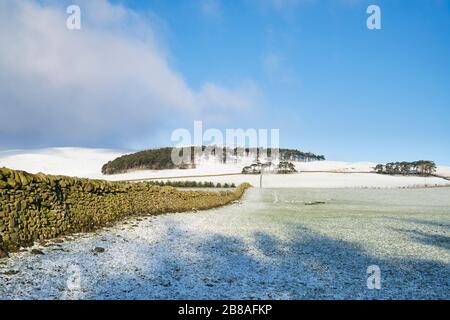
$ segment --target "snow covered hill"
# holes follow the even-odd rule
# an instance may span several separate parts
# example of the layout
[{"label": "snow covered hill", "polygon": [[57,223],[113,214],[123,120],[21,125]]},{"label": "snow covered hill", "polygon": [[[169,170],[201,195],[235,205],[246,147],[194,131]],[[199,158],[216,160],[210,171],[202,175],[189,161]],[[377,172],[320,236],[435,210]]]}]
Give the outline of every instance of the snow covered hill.
[{"label": "snow covered hill", "polygon": [[[32,173],[42,172],[48,174],[73,176],[98,179],[117,180],[143,179],[154,178],[176,180],[174,179],[190,180],[237,183],[248,181],[254,185],[259,187],[259,176],[251,175],[240,175],[243,166],[253,162],[250,158],[230,163],[224,164],[217,160],[211,159],[203,161],[194,169],[145,170],[113,175],[102,175],[101,168],[104,163],[130,152],[123,150],[76,148],[50,148],[46,149],[5,151],[0,152],[0,167],[7,167]],[[264,187],[371,187],[395,187],[429,185],[446,185],[450,182],[443,179],[406,176],[408,177],[380,175],[372,174],[373,168],[377,163],[369,162],[312,161],[314,162],[293,162],[300,173],[287,175],[268,175],[264,177]],[[450,167],[439,166],[437,173],[444,176],[450,176]]]}]

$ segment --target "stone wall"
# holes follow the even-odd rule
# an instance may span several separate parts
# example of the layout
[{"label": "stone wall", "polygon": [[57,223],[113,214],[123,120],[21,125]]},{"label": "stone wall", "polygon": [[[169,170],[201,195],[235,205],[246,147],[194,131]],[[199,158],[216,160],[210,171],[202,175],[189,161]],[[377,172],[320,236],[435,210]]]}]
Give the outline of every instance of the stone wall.
[{"label": "stone wall", "polygon": [[211,192],[203,191],[184,191],[169,187],[152,186],[148,183],[113,182],[39,174],[34,175],[21,171],[0,168],[0,251],[6,252],[16,250],[21,246],[31,245],[35,240],[48,239],[69,233],[89,231],[128,216],[137,215],[150,215],[171,212],[177,212],[207,209],[224,205],[240,198],[244,192],[250,185],[244,184],[232,191]]}]

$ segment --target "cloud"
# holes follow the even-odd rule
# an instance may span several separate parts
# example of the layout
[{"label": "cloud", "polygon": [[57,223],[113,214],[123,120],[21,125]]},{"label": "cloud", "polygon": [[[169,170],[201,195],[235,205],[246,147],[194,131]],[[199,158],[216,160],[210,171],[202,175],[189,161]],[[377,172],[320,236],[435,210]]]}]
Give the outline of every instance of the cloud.
[{"label": "cloud", "polygon": [[220,4],[217,0],[202,0],[201,5],[201,11],[203,15],[209,18],[215,18],[213,19],[221,18],[222,14],[222,10]]},{"label": "cloud", "polygon": [[248,81],[237,87],[232,90],[218,86],[213,83],[205,83],[202,87],[200,92],[197,97],[198,100],[203,108],[207,108],[211,101],[215,101],[216,108],[224,110],[229,110],[229,106],[233,106],[241,111],[249,108],[256,107],[255,102],[261,98],[261,92],[253,82]]},{"label": "cloud", "polygon": [[77,1],[82,11],[82,30],[72,32],[66,28],[66,7],[59,2],[30,0],[1,0],[0,5],[0,147],[27,147],[48,145],[97,145],[126,146],[127,141],[157,134],[160,127],[168,128],[177,119],[188,120],[203,115],[235,112],[256,106],[257,90],[242,90],[239,86],[229,89],[208,81],[198,89],[191,88],[177,71],[169,64],[166,50],[160,45],[150,18],[119,5],[112,5],[106,0],[85,0]]},{"label": "cloud", "polygon": [[245,0],[249,5],[262,11],[266,13],[269,12],[275,12],[283,17],[290,16],[299,8],[304,5],[312,4],[316,2],[316,0]]},{"label": "cloud", "polygon": [[261,8],[268,8],[278,10],[283,10],[287,8],[292,7],[290,8],[297,6],[299,2],[304,1],[305,0],[246,0],[249,4],[260,7]]},{"label": "cloud", "polygon": [[269,73],[277,72],[280,69],[281,65],[281,58],[279,55],[272,52],[266,53],[263,57],[262,61],[264,69]]},{"label": "cloud", "polygon": [[270,5],[275,9],[278,10],[283,10],[295,7],[302,1],[300,0],[268,0]]},{"label": "cloud", "polygon": [[261,60],[262,65],[266,75],[272,81],[284,85],[297,85],[298,82],[292,71],[287,64],[283,56],[277,53],[273,52],[269,52],[264,54]]}]

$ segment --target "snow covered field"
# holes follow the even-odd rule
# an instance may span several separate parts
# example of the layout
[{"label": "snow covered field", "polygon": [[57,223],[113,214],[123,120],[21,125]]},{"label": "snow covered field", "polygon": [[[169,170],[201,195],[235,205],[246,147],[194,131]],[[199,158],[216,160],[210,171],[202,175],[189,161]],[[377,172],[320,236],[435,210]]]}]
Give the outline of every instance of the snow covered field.
[{"label": "snow covered field", "polygon": [[[249,175],[237,175],[193,178],[189,176],[231,174],[236,174],[241,172],[243,164],[229,164],[211,163],[202,165],[195,169],[177,170],[148,170],[132,172],[124,174],[105,176],[101,174],[101,166],[111,160],[127,152],[118,150],[71,148],[54,148],[30,151],[22,151],[0,152],[0,167],[4,166],[14,169],[23,170],[33,173],[41,172],[49,174],[74,176],[99,179],[120,180],[155,178],[177,180],[172,177],[185,176],[180,180],[190,180],[235,183],[249,182],[255,186],[259,186],[259,176]],[[295,166],[301,173],[289,175],[266,175],[263,180],[263,186],[273,188],[346,188],[351,187],[362,188],[366,187],[383,188],[390,188],[420,186],[450,185],[450,181],[438,178],[409,177],[380,175],[369,173],[376,164],[369,162],[360,162],[356,163],[332,161],[295,162]],[[450,167],[440,166],[437,173],[446,176],[450,176]]]},{"label": "snow covered field", "polygon": [[[36,246],[46,255],[32,255],[30,249],[0,261],[0,299],[212,299],[217,298],[232,299],[340,299],[344,298],[359,299],[373,298],[382,299],[450,299],[450,188],[431,189],[383,190],[344,189],[249,189],[241,203],[204,212],[173,214],[133,219],[93,234],[77,235],[62,243],[54,241],[43,247]],[[381,269],[381,290],[367,289],[367,266],[376,265]],[[103,253],[91,252],[96,246],[106,249]],[[325,202],[324,204],[308,205],[316,201]]]},{"label": "snow covered field", "polygon": [[[437,178],[387,176],[369,173],[375,164],[368,162],[356,163],[325,161],[296,164],[301,173],[288,175],[263,175],[263,189],[255,188],[248,191],[241,203],[208,211],[135,218],[91,234],[76,235],[34,246],[45,255],[31,254],[32,247],[0,261],[0,299],[218,299],[302,299],[429,298],[450,299],[450,188],[422,189],[397,189],[405,186],[450,185],[449,181]],[[240,174],[242,164],[205,164],[196,169],[181,170],[141,171],[105,177],[100,172],[102,164],[121,155],[125,151],[69,148],[57,148],[31,151],[0,152],[0,165],[33,173],[41,172],[52,174],[114,180],[160,178],[191,180],[236,183],[249,182],[259,187],[259,176]],[[375,264],[381,268],[382,290],[368,290],[366,268]],[[439,167],[439,174],[450,176],[450,167]],[[104,248],[104,252],[94,252],[95,247]],[[188,177],[199,175],[216,175],[205,177]]]},{"label": "snow covered field", "polygon": [[50,148],[48,149],[0,151],[0,167],[6,167],[17,170],[23,170],[32,173],[42,172],[47,174],[73,176],[89,178],[102,178],[101,169],[103,164],[124,154],[125,152],[121,151],[106,149],[70,148]]}]

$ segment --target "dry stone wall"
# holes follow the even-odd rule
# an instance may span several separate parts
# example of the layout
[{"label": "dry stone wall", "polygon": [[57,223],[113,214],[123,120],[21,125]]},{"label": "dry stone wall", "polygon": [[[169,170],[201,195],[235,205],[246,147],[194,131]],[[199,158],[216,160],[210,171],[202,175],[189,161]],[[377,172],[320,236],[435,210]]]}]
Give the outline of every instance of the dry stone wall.
[{"label": "dry stone wall", "polygon": [[152,215],[164,213],[207,209],[224,205],[240,198],[244,192],[250,185],[244,184],[231,191],[210,192],[204,191],[185,191],[176,189],[172,187],[161,187],[152,185],[148,183],[114,182],[57,176],[51,176],[39,173],[35,175],[6,168],[0,168],[0,253],[17,250],[22,246],[30,245],[36,240],[48,239],[69,233],[90,231],[128,216],[139,215]]}]

